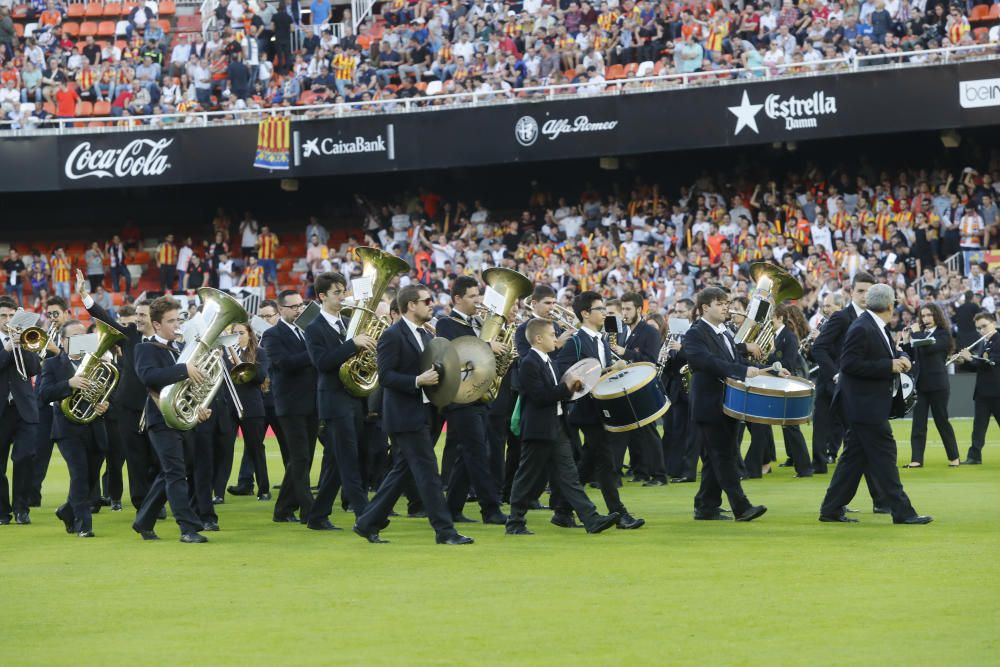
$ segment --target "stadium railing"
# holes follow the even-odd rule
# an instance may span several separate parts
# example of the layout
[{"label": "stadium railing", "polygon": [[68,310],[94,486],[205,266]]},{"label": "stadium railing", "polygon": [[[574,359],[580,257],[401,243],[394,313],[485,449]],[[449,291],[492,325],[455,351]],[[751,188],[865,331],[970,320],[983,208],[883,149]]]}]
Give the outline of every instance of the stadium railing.
[{"label": "stadium railing", "polygon": [[[0,122],[0,129],[6,136],[77,133],[108,133],[150,130],[183,129],[198,126],[254,123],[269,115],[307,115],[312,112],[323,117],[387,113],[430,112],[441,109],[523,103],[540,100],[567,99],[573,96],[584,98],[605,95],[637,94],[682,89],[690,86],[752,84],[787,78],[820,77],[854,72],[929,66],[976,60],[1000,60],[1000,44],[978,44],[896,54],[822,60],[811,63],[793,63],[749,69],[745,68],[627,78],[601,82],[602,91],[588,91],[590,84],[583,82],[513,89],[436,94],[420,97],[347,103],[298,105],[162,114],[158,116],[91,116],[45,119],[44,127],[34,126],[12,129],[13,120]],[[123,120],[136,121],[130,125],[95,126],[94,123],[117,123]],[[148,124],[155,119],[169,123]]]}]

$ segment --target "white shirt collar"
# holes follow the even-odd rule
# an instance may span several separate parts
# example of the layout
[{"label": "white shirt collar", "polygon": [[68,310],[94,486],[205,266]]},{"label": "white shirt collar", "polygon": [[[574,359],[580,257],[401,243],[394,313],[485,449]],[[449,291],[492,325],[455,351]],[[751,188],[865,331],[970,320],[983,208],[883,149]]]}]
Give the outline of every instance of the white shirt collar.
[{"label": "white shirt collar", "polygon": [[414,335],[418,337],[420,336],[419,331],[420,327],[404,316],[402,319]]},{"label": "white shirt collar", "polygon": [[888,334],[885,328],[886,323],[884,323],[879,315],[867,308],[865,312],[868,312],[875,321],[882,335],[891,352],[892,348],[893,350],[891,341],[889,339]]},{"label": "white shirt collar", "polygon": [[474,315],[467,315],[457,309],[453,309],[453,314],[457,315],[461,320],[471,325]]},{"label": "white shirt collar", "polygon": [[547,353],[545,353],[533,346],[530,348],[544,361],[542,362],[550,363],[550,359]]},{"label": "white shirt collar", "polygon": [[866,310],[861,308],[855,304],[852,300],[851,304],[854,309],[856,316],[860,316]]},{"label": "white shirt collar", "polygon": [[784,330],[785,326],[783,324],[781,327],[777,328],[774,332],[774,336],[776,337]]},{"label": "white shirt collar", "polygon": [[596,337],[601,337],[601,334],[593,330],[586,326],[582,326],[579,328],[593,338]]},{"label": "white shirt collar", "polygon": [[321,310],[321,314],[328,323],[337,331],[342,324],[342,321],[338,315],[333,315],[324,310]]},{"label": "white shirt collar", "polygon": [[933,335],[936,330],[936,325],[926,332],[927,337],[929,337],[933,336]]},{"label": "white shirt collar", "polygon": [[727,330],[725,323],[726,322],[722,322],[717,325],[713,325],[706,320],[704,320],[707,325],[711,327],[716,334],[724,334]]},{"label": "white shirt collar", "polygon": [[294,323],[290,323],[281,318],[280,321],[288,327],[295,333],[298,327]]},{"label": "white shirt collar", "polygon": [[157,342],[163,345],[170,346],[171,346],[172,341],[168,341],[160,336],[154,334],[153,339],[154,342]]}]

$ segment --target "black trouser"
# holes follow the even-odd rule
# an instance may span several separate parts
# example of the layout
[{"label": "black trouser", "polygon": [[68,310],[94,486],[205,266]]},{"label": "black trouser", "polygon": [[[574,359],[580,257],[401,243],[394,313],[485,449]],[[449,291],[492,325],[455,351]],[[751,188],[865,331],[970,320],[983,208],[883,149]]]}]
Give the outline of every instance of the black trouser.
[{"label": "black trouser", "polygon": [[744,429],[750,433],[750,445],[744,458],[745,468],[749,478],[762,478],[762,470],[764,465],[774,460],[774,443],[772,426],[748,422],[738,427],[738,441],[741,442]]},{"label": "black trouser", "polygon": [[470,405],[451,409],[445,415],[448,425],[446,442],[452,442],[455,455],[452,476],[448,486],[447,505],[454,518],[462,513],[471,486],[475,490],[483,517],[500,512],[500,500],[490,467],[490,454],[487,436],[488,418],[486,407],[481,405]]},{"label": "black trouser", "polygon": [[431,435],[432,429],[428,426],[416,431],[389,433],[395,450],[393,466],[365,511],[357,517],[356,525],[364,534],[378,530],[390,513],[408,481],[413,481],[429,520],[438,538],[444,539],[456,535],[451,516],[444,497]]},{"label": "black trouser", "polygon": [[219,422],[212,440],[213,446],[213,471],[212,483],[213,495],[217,497],[224,497],[226,493],[226,488],[232,473],[234,458],[235,443],[238,433],[238,423],[235,413],[231,413]]},{"label": "black trouser", "polygon": [[324,449],[332,453],[329,457],[324,454],[324,464],[328,467],[321,473],[319,490],[311,511],[308,516],[308,522],[318,522],[329,517],[338,491],[342,490],[342,494],[356,515],[363,513],[368,504],[367,490],[362,480],[359,459],[359,442],[364,416],[364,405],[362,401],[352,398],[344,398],[343,407],[349,407],[350,412],[325,421],[325,429],[321,439]]},{"label": "black trouser", "polygon": [[391,458],[389,454],[389,445],[388,438],[381,426],[381,419],[372,419],[365,422],[364,428],[365,476],[363,480],[366,490],[376,490],[391,467]]},{"label": "black trouser", "polygon": [[105,417],[108,447],[105,457],[106,464],[104,474],[102,478],[103,488],[103,496],[109,498],[114,502],[121,502],[124,489],[123,468],[125,461],[125,452],[117,417]]},{"label": "black trouser", "polygon": [[[237,486],[248,488],[252,488],[255,472],[258,483],[258,494],[269,492],[269,486],[259,486],[262,475],[256,468],[254,455],[246,445],[246,430],[244,426],[244,448],[237,480]],[[280,452],[282,459],[282,470],[286,469],[288,462],[288,455],[279,423],[272,407],[265,407],[266,415],[263,419],[263,430],[261,436],[261,447],[264,448],[264,440],[266,436],[267,427],[270,426],[273,431],[278,442]],[[262,455],[266,465],[266,448]],[[266,469],[263,475],[266,476]]]},{"label": "black trouser", "polygon": [[92,468],[94,462],[99,460],[98,444],[89,427],[81,437],[63,438],[57,444],[62,457],[66,463],[69,473],[69,489],[67,503],[59,508],[59,512],[67,521],[71,521],[75,532],[92,531],[92,515],[90,494],[91,490],[91,481],[95,474]]},{"label": "black trouser", "polygon": [[540,495],[549,479],[558,487],[560,494],[577,513],[587,528],[593,527],[599,517],[596,507],[589,499],[580,482],[578,469],[575,464],[568,435],[561,425],[553,440],[526,440],[521,443],[521,460],[512,483],[511,508],[507,523],[507,527],[524,526],[529,505]]},{"label": "black trouser", "polygon": [[160,265],[160,287],[163,292],[174,289],[176,281],[176,267],[172,265]]},{"label": "black trouser", "polygon": [[122,291],[119,286],[124,283],[124,291],[127,295],[130,291],[131,281],[131,275],[126,266],[119,264],[111,267],[110,280],[111,286],[114,292]]},{"label": "black trouser", "polygon": [[[627,513],[627,511],[620,498],[618,490],[619,477],[618,472],[614,467],[614,459],[613,450],[603,426],[599,425],[584,425],[582,428],[585,441],[579,474],[583,480],[591,479],[599,484],[606,505],[609,512]],[[585,470],[592,470],[592,475],[586,475]]]},{"label": "black trouser", "polygon": [[312,509],[313,499],[310,489],[309,473],[310,451],[314,448],[318,430],[318,423],[316,415],[279,416],[278,421],[281,427],[288,451],[288,462],[274,510],[274,516],[280,518],[291,515],[297,506],[301,511],[301,515],[307,516]]},{"label": "black trouser", "polygon": [[153,530],[159,514],[165,502],[169,502],[172,515],[183,533],[197,532],[203,529],[202,522],[192,508],[186,474],[184,455],[185,446],[183,432],[172,429],[164,425],[156,425],[148,430],[148,436],[159,462],[160,469],[137,513],[134,527],[140,530]]},{"label": "black trouser", "polygon": [[833,393],[825,384],[821,384],[817,389],[814,406],[812,445],[812,455],[814,471],[822,473],[827,472],[826,456],[836,457],[844,437],[844,426],[838,410],[833,408]]},{"label": "black trouser", "polygon": [[[270,482],[267,469],[266,452],[264,442],[267,425],[265,417],[245,417],[239,422],[243,435],[243,453],[240,470],[238,476],[237,485],[252,488],[255,475],[259,494],[270,493]],[[243,478],[246,471],[248,478]],[[246,465],[247,471],[243,470]]]},{"label": "black trouser", "polygon": [[235,434],[235,428],[230,415],[220,414],[219,408],[215,408],[208,420],[200,423],[194,428],[190,459],[193,469],[194,497],[194,507],[203,522],[217,522],[218,518],[213,501],[218,468],[220,463],[219,458],[223,458],[227,441],[231,449]]},{"label": "black trouser", "polygon": [[694,508],[697,513],[710,514],[718,511],[721,506],[722,492],[726,494],[733,512],[737,517],[745,512],[752,506],[742,489],[737,465],[738,451],[738,421],[720,413],[718,420],[711,422],[692,422],[696,439],[700,446],[703,464],[700,488],[694,499]]},{"label": "black trouser", "polygon": [[876,503],[889,507],[895,521],[903,520],[916,514],[902,486],[897,468],[897,449],[889,421],[877,425],[853,423],[848,433],[844,452],[834,473],[820,510],[822,516],[840,516],[844,508],[855,496],[862,474],[876,483],[884,498]]},{"label": "black trouser", "polygon": [[985,443],[985,438],[991,415],[1000,426],[1000,398],[984,398],[975,400],[975,408],[971,445],[966,458],[977,461],[982,461],[982,453]]},{"label": "black trouser", "polygon": [[786,453],[792,460],[794,464],[796,472],[800,475],[807,475],[813,473],[813,468],[810,454],[803,435],[798,425],[793,425],[789,426],[782,426],[782,434]]},{"label": "black trouser", "polygon": [[662,439],[665,454],[667,474],[671,477],[694,480],[697,476],[697,467],[699,456],[698,446],[691,426],[690,411],[690,405],[686,397],[677,401],[666,414],[664,422],[664,431]]},{"label": "black trouser", "polygon": [[[147,434],[139,431],[138,427],[141,417],[141,412],[128,409],[122,409],[117,422],[118,432],[124,448],[124,454],[127,466],[131,501],[136,510],[140,509],[149,490],[159,471],[159,465],[157,457],[151,445]],[[109,438],[111,437],[110,430],[114,427],[109,427]]]},{"label": "black trouser", "polygon": [[616,471],[620,471],[622,462],[621,456],[627,446],[629,454],[629,463],[634,476],[643,479],[666,481],[666,470],[663,451],[662,441],[656,430],[655,424],[650,424],[634,430],[616,434],[608,433],[609,438],[612,442],[619,441],[623,444],[618,446],[619,457],[615,460]]},{"label": "black trouser", "polygon": [[511,413],[504,414],[491,410],[487,420],[487,438],[489,449],[489,467],[495,488],[499,490],[502,498],[509,498],[510,486],[506,479],[506,463],[505,458],[507,445],[514,439],[509,429]]},{"label": "black trouser", "polygon": [[53,409],[48,403],[39,403],[39,422],[35,430],[34,455],[31,462],[31,472],[30,505],[41,505],[41,489],[49,468],[54,444],[51,435],[53,420]]},{"label": "black trouser", "polygon": [[918,390],[916,405],[913,410],[911,432],[911,462],[924,463],[924,453],[926,444],[928,409],[932,415],[937,429],[942,439],[948,460],[951,461],[959,458],[959,451],[953,429],[949,421],[947,408],[950,392],[949,388],[937,391],[930,392]]},{"label": "black trouser", "polygon": [[[31,424],[22,420],[15,404],[9,403],[0,419],[0,495],[0,518],[9,517],[12,511],[20,513],[29,511],[29,499],[33,474],[33,460],[32,456],[38,424]],[[9,486],[6,473],[8,457],[12,463],[13,489]]]}]

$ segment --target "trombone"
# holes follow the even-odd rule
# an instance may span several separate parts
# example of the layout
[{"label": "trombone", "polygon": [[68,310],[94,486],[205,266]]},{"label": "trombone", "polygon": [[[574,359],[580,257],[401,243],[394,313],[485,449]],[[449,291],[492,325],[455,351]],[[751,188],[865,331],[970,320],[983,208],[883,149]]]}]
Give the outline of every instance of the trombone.
[{"label": "trombone", "polygon": [[12,352],[14,356],[15,367],[22,380],[27,380],[28,376],[24,356],[24,351],[31,353],[38,354],[44,350],[48,342],[49,336],[41,327],[32,326],[22,330],[12,328],[8,326],[6,332],[12,342]]}]

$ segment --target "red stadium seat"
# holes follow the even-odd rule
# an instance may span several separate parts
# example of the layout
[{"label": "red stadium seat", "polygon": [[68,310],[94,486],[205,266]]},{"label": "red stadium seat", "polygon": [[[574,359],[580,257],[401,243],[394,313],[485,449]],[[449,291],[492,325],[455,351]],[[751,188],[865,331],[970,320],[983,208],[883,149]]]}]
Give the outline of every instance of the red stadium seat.
[{"label": "red stadium seat", "polygon": [[575,78],[577,74],[575,69],[570,69],[564,72],[564,76],[567,82],[572,82],[574,78]]},{"label": "red stadium seat", "polygon": [[160,17],[164,16],[173,15],[176,13],[176,9],[174,0],[160,0],[158,7],[158,13]]},{"label": "red stadium seat", "polygon": [[82,101],[77,104],[76,111],[76,115],[81,117],[84,116],[91,116],[93,113],[93,104],[88,101]]},{"label": "red stadium seat", "polygon": [[972,31],[975,41],[979,43],[985,43],[988,38],[989,28],[983,27],[978,28],[974,28]]},{"label": "red stadium seat", "polygon": [[88,18],[100,18],[103,14],[103,3],[99,2],[88,2],[85,7],[85,16]]},{"label": "red stadium seat", "polygon": [[989,20],[990,6],[986,5],[978,5],[974,7],[969,15],[969,19],[970,23],[982,22]]},{"label": "red stadium seat", "polygon": [[[14,28],[16,37],[21,38],[24,36],[24,25],[20,23],[15,23]],[[65,23],[64,26],[65,29]]]},{"label": "red stadium seat", "polygon": [[75,18],[80,19],[85,16],[85,6],[81,3],[74,4],[68,4],[66,16],[68,18]]},{"label": "red stadium seat", "polygon": [[79,35],[82,37],[91,36],[96,36],[98,28],[98,23],[94,22],[84,22],[80,27]]},{"label": "red stadium seat", "polygon": [[617,64],[607,68],[605,74],[605,80],[611,81],[625,78],[624,66]]},{"label": "red stadium seat", "polygon": [[122,3],[121,10],[121,16],[126,17],[130,14],[132,9],[139,5],[137,2],[126,1]]},{"label": "red stadium seat", "polygon": [[993,4],[990,12],[989,17],[992,20],[1000,20],[1000,4]]},{"label": "red stadium seat", "polygon": [[45,102],[43,105],[43,110],[47,113],[51,115],[55,115],[56,111],[55,105],[50,102]]},{"label": "red stadium seat", "polygon": [[94,103],[92,111],[93,115],[99,117],[106,117],[110,116],[111,110],[110,102],[106,101],[98,101]]},{"label": "red stadium seat", "polygon": [[68,37],[77,37],[80,32],[80,24],[71,22],[66,22],[62,24],[63,34]]},{"label": "red stadium seat", "polygon": [[99,23],[97,31],[97,35],[104,37],[114,37],[116,25],[114,21],[103,21]]},{"label": "red stadium seat", "polygon": [[624,69],[624,72],[627,77],[630,74],[635,74],[638,70],[639,64],[634,62],[626,65]]},{"label": "red stadium seat", "polygon": [[159,26],[161,27],[165,34],[170,34],[172,27],[169,20],[164,19],[158,21]]},{"label": "red stadium seat", "polygon": [[120,2],[107,2],[103,7],[103,16],[116,19],[120,16],[122,7]]}]

